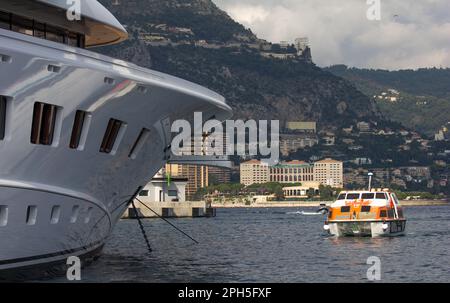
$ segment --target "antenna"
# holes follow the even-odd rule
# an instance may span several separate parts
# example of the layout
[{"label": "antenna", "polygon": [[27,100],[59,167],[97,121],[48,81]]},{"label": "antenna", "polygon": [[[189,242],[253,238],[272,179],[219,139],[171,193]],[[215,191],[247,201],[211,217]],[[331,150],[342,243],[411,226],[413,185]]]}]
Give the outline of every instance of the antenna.
[{"label": "antenna", "polygon": [[372,187],[371,189],[372,182],[372,178],[374,174],[371,172],[368,173],[369,179],[369,191],[371,191]]}]

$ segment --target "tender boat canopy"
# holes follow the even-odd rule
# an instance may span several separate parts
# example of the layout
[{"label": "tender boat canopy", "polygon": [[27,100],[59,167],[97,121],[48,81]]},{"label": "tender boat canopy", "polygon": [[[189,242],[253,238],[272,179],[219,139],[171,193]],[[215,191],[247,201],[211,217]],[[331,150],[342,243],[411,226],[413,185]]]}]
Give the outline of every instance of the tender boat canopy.
[{"label": "tender boat canopy", "polygon": [[81,20],[72,21],[68,19],[67,13],[77,1],[55,0],[13,0],[15,1],[0,0],[0,10],[25,17],[71,31],[80,33],[85,35],[85,43],[86,47],[92,47],[118,43],[128,38],[128,34],[126,30],[108,10],[96,0],[80,0],[79,11],[81,16]]}]

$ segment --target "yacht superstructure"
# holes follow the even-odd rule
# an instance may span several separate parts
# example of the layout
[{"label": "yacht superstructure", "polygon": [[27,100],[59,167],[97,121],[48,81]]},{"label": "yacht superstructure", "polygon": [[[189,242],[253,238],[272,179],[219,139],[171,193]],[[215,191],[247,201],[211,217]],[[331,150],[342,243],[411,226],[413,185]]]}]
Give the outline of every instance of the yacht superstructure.
[{"label": "yacht superstructure", "polygon": [[168,159],[171,141],[171,122],[180,119],[192,121],[194,112],[202,112],[205,119],[214,118],[223,121],[231,115],[231,109],[221,96],[207,89],[180,79],[89,51],[84,48],[121,42],[127,38],[126,30],[104,7],[94,0],[82,1],[81,20],[68,21],[66,1],[54,0],[0,0],[0,249],[0,271],[63,261],[69,256],[81,256],[99,253],[115,225],[140,187],[146,184]]}]

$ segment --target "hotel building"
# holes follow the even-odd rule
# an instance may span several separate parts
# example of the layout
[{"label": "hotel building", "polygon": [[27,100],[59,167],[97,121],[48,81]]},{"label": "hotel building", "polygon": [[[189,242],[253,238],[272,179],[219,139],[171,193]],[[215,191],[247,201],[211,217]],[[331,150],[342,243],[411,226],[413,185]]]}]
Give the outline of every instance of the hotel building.
[{"label": "hotel building", "polygon": [[253,184],[260,184],[270,182],[275,182],[285,184],[312,182],[317,182],[324,185],[341,188],[343,187],[343,162],[331,159],[326,159],[312,164],[301,161],[296,161],[284,162],[274,166],[270,166],[258,160],[253,160],[240,164],[240,177],[241,183],[247,186]]}]

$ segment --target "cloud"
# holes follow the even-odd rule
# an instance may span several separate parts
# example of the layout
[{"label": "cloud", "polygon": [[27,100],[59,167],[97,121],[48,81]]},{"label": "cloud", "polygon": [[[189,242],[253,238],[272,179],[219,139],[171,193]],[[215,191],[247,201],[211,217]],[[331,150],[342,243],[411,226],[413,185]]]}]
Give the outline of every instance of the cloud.
[{"label": "cloud", "polygon": [[218,6],[226,11],[237,21],[252,29],[258,36],[273,42],[278,42],[283,40],[292,41],[296,38],[305,36],[309,37],[314,60],[318,65],[323,66],[342,63],[350,66],[391,69],[400,69],[439,66],[450,67],[450,0],[423,0],[419,1],[403,0],[381,0],[381,21],[369,21],[366,16],[369,7],[365,0],[213,0]]}]

